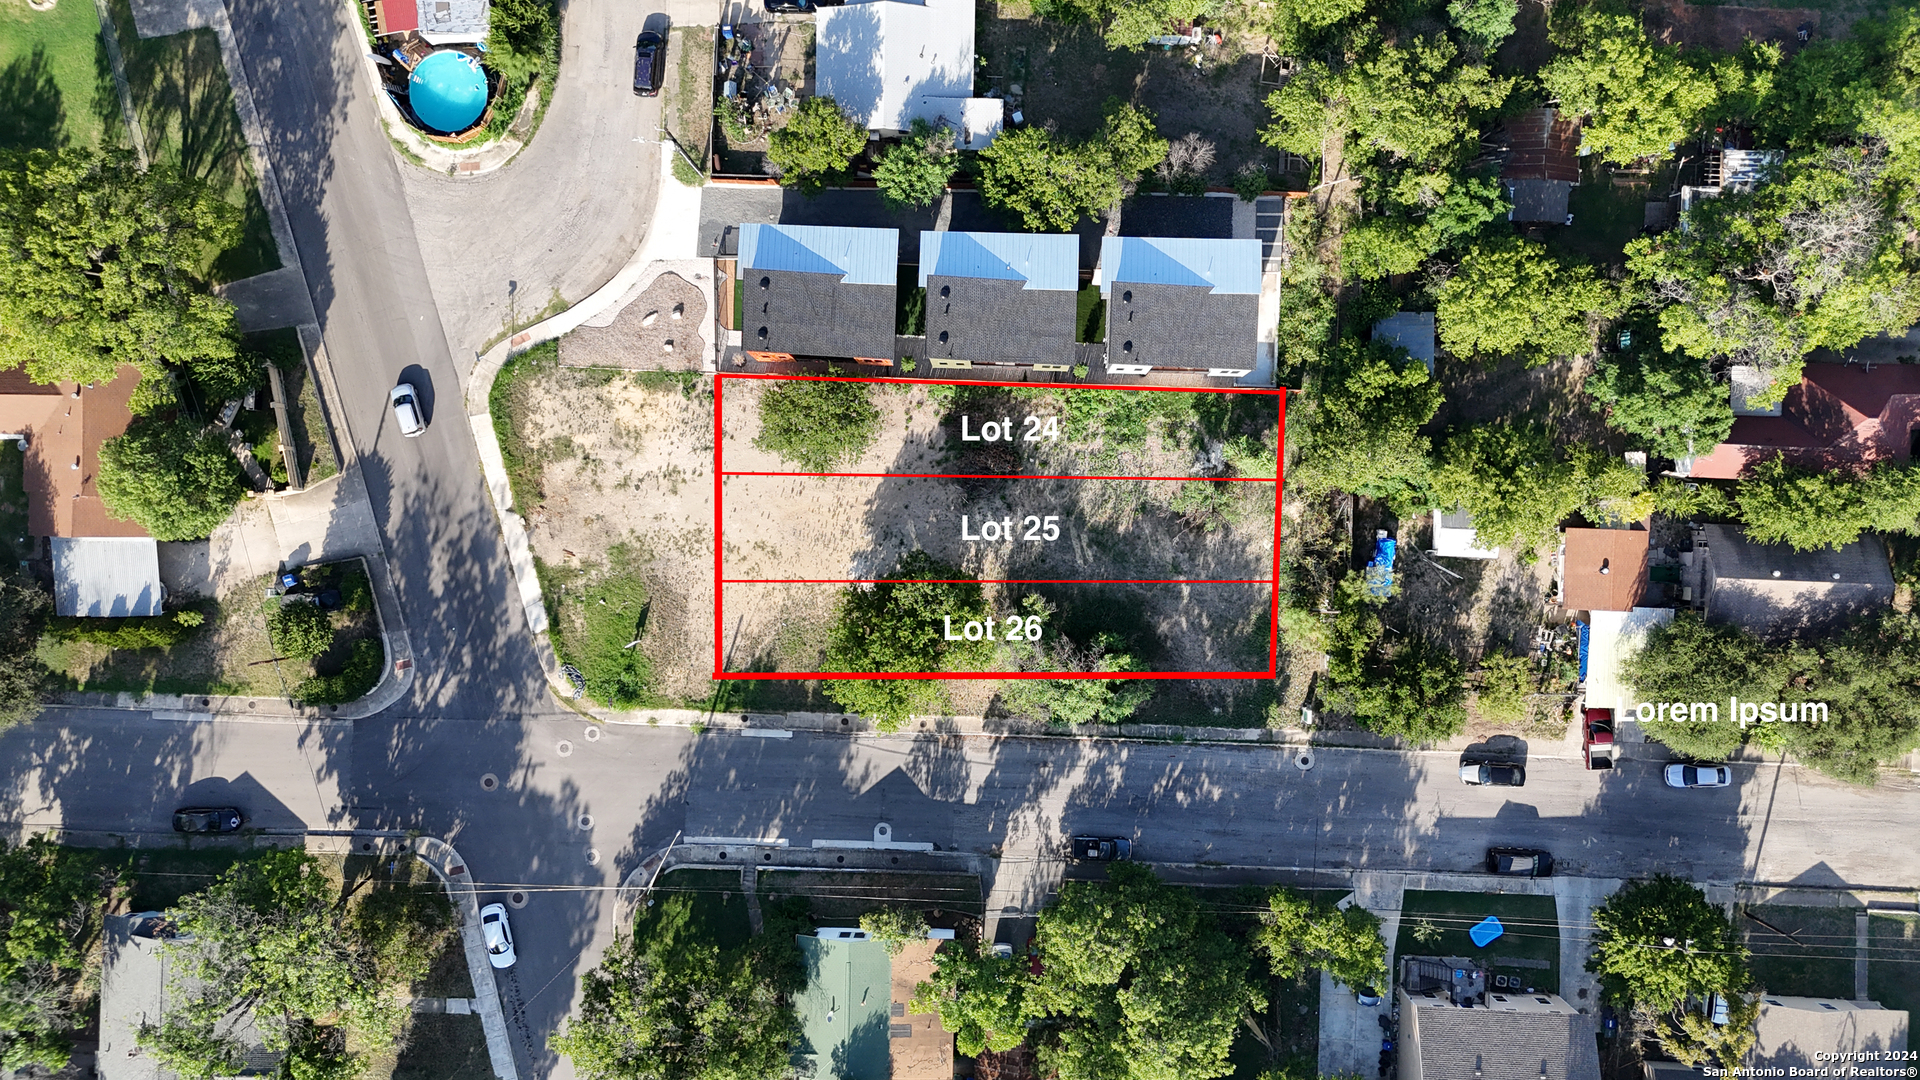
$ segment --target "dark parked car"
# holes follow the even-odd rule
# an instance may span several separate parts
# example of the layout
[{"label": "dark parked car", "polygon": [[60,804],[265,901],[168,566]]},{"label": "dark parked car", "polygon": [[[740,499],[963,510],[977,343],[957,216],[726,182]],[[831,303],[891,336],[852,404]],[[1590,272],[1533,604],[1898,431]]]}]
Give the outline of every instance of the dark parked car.
[{"label": "dark parked car", "polygon": [[764,0],[765,10],[770,13],[779,14],[810,13],[823,6],[840,6],[843,0]]},{"label": "dark parked car", "polygon": [[1552,872],[1552,857],[1548,852],[1535,849],[1498,847],[1488,849],[1486,858],[1487,872],[1501,875],[1531,877],[1549,877]]},{"label": "dark parked car", "polygon": [[1460,768],[1460,775],[1463,782],[1470,785],[1487,786],[1505,786],[1520,787],[1525,785],[1525,769],[1517,765],[1492,763],[1463,764]]},{"label": "dark parked car", "polygon": [[186,833],[229,833],[238,831],[244,823],[244,817],[237,808],[221,807],[217,808],[184,808],[176,811],[171,819],[174,831]]},{"label": "dark parked car", "polygon": [[1077,835],[1071,839],[1072,856],[1076,859],[1095,861],[1125,861],[1130,859],[1130,841],[1124,838]]},{"label": "dark parked car", "polygon": [[639,34],[637,38],[633,88],[636,95],[653,96],[659,94],[664,68],[665,43],[661,35],[652,31],[646,31]]}]

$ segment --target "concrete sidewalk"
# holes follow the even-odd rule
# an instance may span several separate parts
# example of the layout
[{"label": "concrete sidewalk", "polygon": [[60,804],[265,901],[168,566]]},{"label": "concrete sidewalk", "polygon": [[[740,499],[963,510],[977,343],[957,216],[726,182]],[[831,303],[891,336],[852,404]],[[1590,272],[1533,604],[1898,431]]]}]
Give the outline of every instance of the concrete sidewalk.
[{"label": "concrete sidewalk", "polygon": [[441,880],[460,917],[460,928],[475,993],[472,1009],[481,1016],[489,1056],[495,1076],[500,1080],[519,1080],[499,993],[482,934],[478,903],[465,861],[451,845],[437,838],[423,836],[412,839],[411,849]]}]

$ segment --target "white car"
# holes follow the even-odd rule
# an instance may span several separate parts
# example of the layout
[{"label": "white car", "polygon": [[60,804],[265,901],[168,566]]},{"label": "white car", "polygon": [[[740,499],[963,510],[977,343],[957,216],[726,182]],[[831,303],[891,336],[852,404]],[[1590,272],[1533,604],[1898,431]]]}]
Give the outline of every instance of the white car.
[{"label": "white car", "polygon": [[1730,768],[1724,765],[1696,765],[1673,763],[1665,766],[1664,777],[1665,785],[1674,788],[1716,788],[1730,786],[1732,777]]},{"label": "white car", "polygon": [[487,948],[489,960],[494,969],[510,969],[517,960],[508,920],[507,910],[503,904],[495,903],[481,908],[481,920],[484,940]]},{"label": "white car", "polygon": [[425,432],[427,425],[414,387],[408,383],[402,383],[390,390],[390,400],[400,432],[406,437],[417,437]]}]

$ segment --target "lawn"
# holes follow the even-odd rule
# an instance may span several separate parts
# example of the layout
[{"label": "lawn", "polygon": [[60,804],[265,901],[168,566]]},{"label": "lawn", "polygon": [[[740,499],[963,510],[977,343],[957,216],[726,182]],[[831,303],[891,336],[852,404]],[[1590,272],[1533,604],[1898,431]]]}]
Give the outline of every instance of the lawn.
[{"label": "lawn", "polygon": [[645,632],[650,607],[641,556],[624,542],[607,550],[605,563],[582,562],[578,568],[553,567],[538,561],[536,565],[549,614],[554,650],[562,663],[574,665],[584,676],[588,698],[618,708],[643,708],[660,700],[652,688],[651,662],[644,650],[633,646]]},{"label": "lawn", "polygon": [[234,281],[278,268],[280,264],[264,207],[259,197],[246,139],[233,103],[231,86],[213,30],[199,30],[145,40],[137,35],[128,0],[108,0],[135,105],[154,165],[173,167],[210,185],[242,214],[243,234],[236,245],[224,251],[207,251],[199,272],[214,282]]},{"label": "lawn", "polygon": [[15,441],[0,441],[0,569],[10,570],[29,557],[35,547],[28,533],[28,504],[24,486],[24,454]]},{"label": "lawn", "polygon": [[711,942],[726,951],[745,945],[751,936],[750,923],[739,870],[678,869],[665,874],[654,884],[651,906],[644,907],[636,917],[634,931],[636,939],[662,934],[675,941],[686,939]]},{"label": "lawn", "polygon": [[1076,314],[1077,342],[1100,342],[1105,340],[1105,301],[1101,296],[1099,286],[1091,283],[1079,289],[1076,299]]},{"label": "lawn", "polygon": [[[1737,921],[1752,956],[1751,966],[1756,982],[1770,993],[1800,996],[1851,998],[1854,992],[1855,908],[1825,908],[1760,905],[1743,909]],[[1748,912],[1792,936],[1792,940],[1747,917]]]},{"label": "lawn", "polygon": [[206,887],[230,866],[254,852],[237,845],[223,845],[190,850],[172,849],[117,849],[101,852],[102,861],[121,871],[129,889],[128,910],[136,912],[168,909],[185,896]]},{"label": "lawn", "polygon": [[[677,58],[670,109],[667,114],[669,133],[704,174],[710,167],[710,150],[713,127],[713,94],[714,30],[709,27],[676,27],[671,30],[668,55]],[[663,148],[663,152],[672,153],[671,148]]]},{"label": "lawn", "polygon": [[[1527,985],[1559,993],[1559,930],[1556,905],[1553,897],[1487,893],[1408,891],[1404,897],[1394,955],[1452,956],[1487,959],[1492,974],[1520,975]],[[1499,918],[1506,932],[1483,949],[1473,944],[1466,931],[1489,915]],[[1424,930],[1429,924],[1437,934]]]},{"label": "lawn", "polygon": [[1920,917],[1876,914],[1870,920],[1868,987],[1870,998],[1888,1009],[1905,1010],[1912,1014],[1920,1013]]},{"label": "lawn", "polygon": [[34,11],[23,3],[0,4],[0,150],[27,148],[95,147],[125,143],[124,127],[100,38],[98,17],[92,3],[65,2],[46,12]]},{"label": "lawn", "polygon": [[983,910],[979,879],[969,874],[917,874],[884,872],[853,874],[829,871],[762,870],[758,876],[758,889],[763,907],[789,896],[804,896],[808,901],[816,923],[821,925],[854,926],[862,914],[887,906],[910,906],[926,910],[934,926],[951,926],[955,916],[981,917]]}]

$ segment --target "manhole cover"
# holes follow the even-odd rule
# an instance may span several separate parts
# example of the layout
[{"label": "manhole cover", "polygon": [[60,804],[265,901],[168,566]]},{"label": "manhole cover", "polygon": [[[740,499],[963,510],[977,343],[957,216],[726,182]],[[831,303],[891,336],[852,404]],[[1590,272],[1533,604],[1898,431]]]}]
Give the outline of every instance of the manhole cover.
[{"label": "manhole cover", "polygon": [[590,849],[586,855],[586,861],[591,866],[598,866],[601,861],[601,852],[597,849]]},{"label": "manhole cover", "polygon": [[529,898],[527,893],[520,891],[515,891],[508,894],[507,903],[512,907],[516,909],[523,909],[527,904]]},{"label": "manhole cover", "polygon": [[603,735],[602,730],[596,726],[588,726],[584,732],[584,740],[590,743],[600,741]]},{"label": "manhole cover", "polygon": [[583,813],[578,816],[577,823],[577,827],[583,831],[590,831],[593,827],[594,823],[594,819],[592,815]]},{"label": "manhole cover", "polygon": [[570,756],[573,751],[573,744],[567,740],[560,740],[556,746],[556,751],[559,756],[564,757]]},{"label": "manhole cover", "polygon": [[1314,756],[1311,750],[1301,750],[1294,757],[1293,761],[1297,769],[1304,772],[1314,767]]},{"label": "manhole cover", "polygon": [[499,785],[499,781],[496,775],[489,773],[482,776],[480,784],[484,791],[490,792],[496,790]]}]

